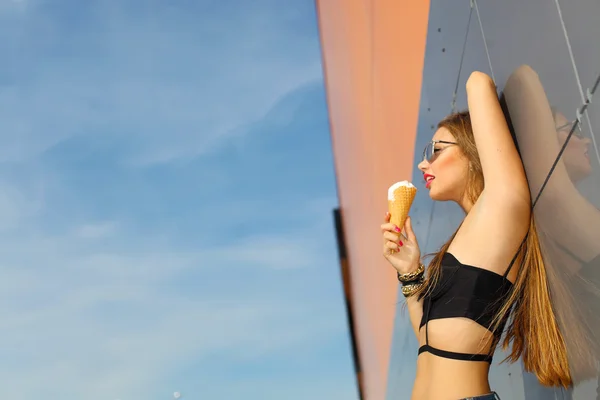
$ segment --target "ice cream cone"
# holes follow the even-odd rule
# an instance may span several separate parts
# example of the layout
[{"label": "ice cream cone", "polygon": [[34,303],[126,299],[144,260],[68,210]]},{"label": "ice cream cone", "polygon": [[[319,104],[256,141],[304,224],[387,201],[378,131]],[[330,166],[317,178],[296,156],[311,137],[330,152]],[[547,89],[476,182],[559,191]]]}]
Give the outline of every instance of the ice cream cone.
[{"label": "ice cream cone", "polygon": [[407,218],[413,201],[417,191],[416,187],[406,180],[401,182],[397,182],[388,189],[388,210],[391,216],[390,218],[390,222],[402,229]]}]

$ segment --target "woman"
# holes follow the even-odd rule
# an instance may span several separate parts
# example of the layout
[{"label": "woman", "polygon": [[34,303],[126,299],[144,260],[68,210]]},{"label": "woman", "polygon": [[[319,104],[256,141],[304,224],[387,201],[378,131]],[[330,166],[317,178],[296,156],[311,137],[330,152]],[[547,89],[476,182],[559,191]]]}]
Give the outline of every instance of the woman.
[{"label": "woman", "polygon": [[419,166],[431,198],[436,201],[454,201],[463,209],[465,217],[457,230],[434,257],[428,266],[428,277],[424,278],[419,247],[409,217],[404,227],[396,227],[389,223],[389,215],[382,226],[384,256],[397,271],[407,303],[411,322],[420,344],[412,400],[498,399],[489,386],[488,375],[493,352],[513,306],[514,313],[503,344],[512,343],[512,351],[508,358],[513,362],[523,356],[526,370],[533,371],[543,385],[568,386],[571,382],[567,363],[565,346],[550,303],[536,230],[531,213],[531,198],[523,166],[512,138],[491,78],[480,72],[473,72],[466,83],[469,111],[451,115],[440,122]]}]

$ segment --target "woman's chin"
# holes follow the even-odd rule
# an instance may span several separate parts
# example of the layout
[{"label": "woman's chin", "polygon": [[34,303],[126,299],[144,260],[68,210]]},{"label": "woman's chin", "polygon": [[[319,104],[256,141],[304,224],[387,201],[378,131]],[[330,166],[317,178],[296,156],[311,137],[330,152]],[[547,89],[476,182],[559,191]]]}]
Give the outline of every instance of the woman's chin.
[{"label": "woman's chin", "polygon": [[436,201],[440,201],[440,197],[438,193],[435,192],[437,191],[429,189],[429,196],[432,200]]},{"label": "woman's chin", "polygon": [[449,200],[448,196],[444,196],[444,193],[440,193],[440,192],[435,190],[435,189],[430,188],[429,193],[429,197],[434,201],[447,201]]},{"label": "woman's chin", "polygon": [[572,168],[568,169],[568,172],[569,176],[574,183],[576,183],[586,179],[587,178],[591,175],[593,171],[591,166],[588,162],[588,164],[584,166],[579,166],[579,168]]}]

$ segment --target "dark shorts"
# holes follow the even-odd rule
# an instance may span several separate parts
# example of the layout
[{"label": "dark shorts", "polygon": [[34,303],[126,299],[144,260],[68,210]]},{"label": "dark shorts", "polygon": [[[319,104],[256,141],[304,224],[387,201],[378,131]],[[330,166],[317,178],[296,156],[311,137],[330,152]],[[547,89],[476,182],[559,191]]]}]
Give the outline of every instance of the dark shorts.
[{"label": "dark shorts", "polygon": [[462,399],[460,400],[500,400],[500,398],[497,394],[496,392],[492,392],[492,393],[484,395]]}]

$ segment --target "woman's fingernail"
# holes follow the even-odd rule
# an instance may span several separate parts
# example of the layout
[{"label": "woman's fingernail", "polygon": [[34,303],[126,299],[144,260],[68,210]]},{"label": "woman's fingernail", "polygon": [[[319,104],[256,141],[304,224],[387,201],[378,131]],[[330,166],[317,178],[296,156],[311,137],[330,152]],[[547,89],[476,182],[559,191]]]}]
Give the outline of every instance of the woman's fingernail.
[{"label": "woman's fingernail", "polygon": [[401,231],[399,227],[395,227],[395,229],[398,233],[399,232]]},{"label": "woman's fingernail", "polygon": [[399,241],[399,246],[403,246],[403,242],[401,241]]}]

